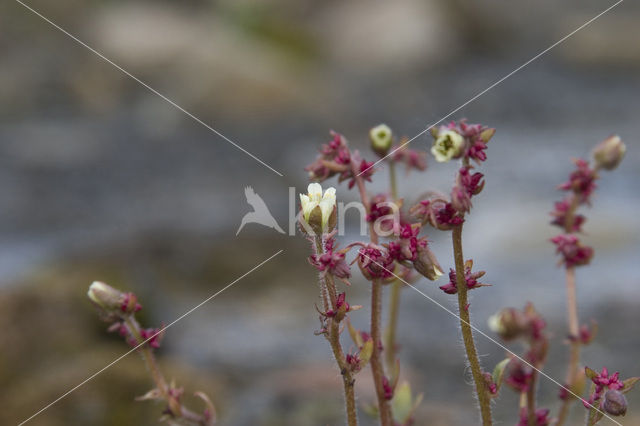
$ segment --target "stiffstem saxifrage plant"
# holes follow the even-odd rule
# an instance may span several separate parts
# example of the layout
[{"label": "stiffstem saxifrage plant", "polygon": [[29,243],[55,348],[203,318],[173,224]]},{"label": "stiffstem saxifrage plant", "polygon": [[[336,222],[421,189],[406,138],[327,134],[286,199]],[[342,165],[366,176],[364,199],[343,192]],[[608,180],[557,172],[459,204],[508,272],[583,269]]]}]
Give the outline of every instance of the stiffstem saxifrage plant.
[{"label": "stiffstem saxifrage plant", "polygon": [[[344,382],[348,425],[354,425],[358,423],[353,391],[354,376],[368,363],[371,367],[377,398],[376,413],[382,425],[410,424],[418,397],[414,400],[405,384],[398,385],[400,363],[396,360],[394,339],[399,298],[400,284],[394,284],[395,297],[391,300],[393,313],[386,334],[387,348],[383,345],[381,318],[382,302],[382,286],[396,282],[395,276],[409,277],[413,269],[433,278],[443,274],[428,246],[426,238],[418,236],[421,227],[419,223],[413,224],[401,215],[393,214],[397,193],[394,168],[390,184],[390,194],[380,194],[370,198],[364,183],[370,181],[374,172],[373,163],[363,159],[358,152],[350,149],[345,137],[333,132],[331,141],[323,146],[317,159],[307,167],[312,180],[323,181],[337,175],[339,182],[348,181],[348,188],[357,187],[369,227],[369,240],[353,243],[337,251],[335,224],[335,207],[327,208],[327,192],[335,204],[334,189],[330,187],[323,195],[318,183],[310,183],[307,195],[301,195],[301,226],[311,242],[313,252],[309,260],[320,272],[320,288],[322,307],[319,311],[322,325],[320,333],[325,335],[330,342]],[[344,355],[340,347],[340,322],[346,319],[346,313],[353,309],[346,302],[344,293],[337,294],[334,277],[345,281],[350,275],[349,265],[343,259],[349,251],[358,248],[355,259],[364,278],[371,283],[371,314],[369,331],[356,331],[347,320],[347,327],[359,352]],[[425,155],[402,147],[386,158],[389,163],[404,163],[408,169],[426,169]],[[393,143],[391,130],[384,125],[371,131],[370,138],[375,152],[381,157],[385,158]],[[386,244],[380,242],[381,234],[395,237]],[[382,356],[383,349],[389,351],[386,364]],[[393,398],[397,389],[402,397]]]},{"label": "stiffstem saxifrage plant", "polygon": [[[559,263],[565,268],[565,274],[567,297],[568,337],[570,352],[565,386],[581,396],[584,385],[583,369],[579,367],[581,346],[590,343],[596,330],[586,324],[580,325],[577,305],[575,268],[589,264],[594,253],[592,248],[582,244],[577,234],[582,233],[582,227],[586,220],[585,216],[576,212],[580,206],[589,206],[595,189],[600,170],[614,170],[623,158],[626,148],[618,136],[611,136],[594,148],[591,163],[583,159],[574,159],[576,169],[570,174],[569,179],[557,188],[568,193],[563,200],[555,203],[552,224],[561,228],[563,233],[550,239],[561,258]],[[556,425],[562,425],[566,420],[574,396],[566,392],[561,392],[560,397],[562,401]]]},{"label": "stiffstem saxifrage plant", "polygon": [[[545,331],[546,323],[529,303],[523,312],[507,308],[490,318],[488,326],[506,342],[518,339],[528,341],[528,348],[521,358],[527,362],[511,356],[497,367],[498,388],[502,380],[520,394],[520,426],[536,426],[559,425],[566,423],[572,402],[580,398],[587,409],[586,426],[592,426],[604,417],[621,416],[626,413],[627,405],[624,394],[631,390],[639,378],[635,377],[622,381],[617,372],[610,377],[605,367],[599,374],[587,367],[580,367],[580,348],[592,342],[596,332],[596,323],[579,325],[576,298],[575,267],[588,265],[595,251],[582,243],[576,234],[581,233],[586,217],[576,212],[579,206],[590,204],[599,170],[611,170],[617,167],[623,157],[626,148],[618,136],[612,136],[594,148],[592,164],[582,158],[574,160],[576,168],[570,175],[568,181],[558,186],[559,190],[569,192],[562,201],[555,203],[552,224],[561,228],[563,233],[552,238],[552,242],[561,258],[559,263],[565,268],[569,332],[567,340],[570,350],[565,385],[560,389],[559,396],[561,402],[557,417],[550,417],[550,410],[536,407],[536,383],[547,354],[548,341]],[[592,383],[588,398],[583,398],[588,379]]]},{"label": "stiffstem saxifrage plant", "polygon": [[[590,396],[582,400],[589,411],[586,424],[593,425],[604,416],[624,415],[626,411],[625,393],[634,385],[636,378],[618,382],[617,376],[608,383],[606,368],[599,376],[578,366],[580,346],[589,343],[595,334],[595,326],[579,325],[577,320],[574,268],[589,263],[594,250],[582,245],[576,235],[586,219],[575,211],[581,205],[589,203],[599,170],[615,168],[623,156],[625,147],[617,136],[606,139],[593,152],[593,166],[584,160],[575,160],[577,169],[560,188],[570,195],[556,205],[552,223],[563,228],[564,233],[552,239],[567,273],[570,359],[566,382],[560,393],[562,404],[557,418],[550,418],[550,410],[536,407],[537,382],[547,358],[549,342],[545,321],[529,302],[523,310],[505,309],[490,319],[490,327],[507,342],[519,340],[526,345],[521,356],[512,352],[489,373],[481,368],[472,330],[468,291],[489,285],[480,281],[486,272],[475,269],[473,260],[463,257],[462,230],[472,207],[472,200],[484,187],[484,175],[474,169],[487,159],[486,146],[495,133],[495,129],[461,120],[431,130],[434,142],[430,152],[437,162],[460,161],[450,194],[446,195],[431,191],[426,199],[416,200],[410,208],[405,208],[405,201],[399,194],[396,166],[401,163],[409,170],[425,171],[427,153],[408,149],[404,139],[396,140],[390,128],[384,124],[374,127],[369,134],[372,150],[381,159],[376,163],[370,162],[350,148],[345,137],[337,133],[322,147],[316,160],[306,168],[312,181],[306,194],[301,194],[300,226],[310,242],[312,251],[308,261],[319,271],[320,329],[317,334],[324,335],[329,343],[343,380],[347,422],[351,426],[359,424],[354,385],[357,376],[366,365],[370,365],[377,399],[376,407],[367,411],[378,418],[382,426],[411,425],[422,395],[412,396],[409,383],[399,383],[400,365],[396,340],[401,289],[422,276],[434,281],[444,275],[424,233],[427,224],[436,230],[451,232],[454,265],[449,270],[447,282],[438,287],[445,293],[456,296],[464,347],[474,384],[482,425],[492,425],[491,404],[504,382],[519,393],[518,426],[541,426],[564,423],[572,397],[583,395],[587,376],[594,384]],[[348,189],[357,188],[368,224],[369,238],[339,248],[337,238],[336,189],[328,188],[324,193],[319,183],[338,176],[338,183],[348,181]],[[371,287],[371,316],[368,330],[355,330],[348,316],[361,307],[348,304],[346,289],[352,276],[351,266],[355,263]],[[365,187],[377,170],[373,164],[386,166],[390,174],[389,189],[385,193],[370,195]],[[383,335],[381,323],[383,290],[388,287],[388,322]],[[340,336],[346,328],[357,350],[345,353]],[[346,256],[357,249],[351,261]]]},{"label": "stiffstem saxifrage plant", "polygon": [[161,371],[153,351],[159,347],[164,334],[163,327],[146,329],[141,327],[134,315],[142,309],[135,294],[122,292],[102,282],[94,282],[89,286],[88,297],[99,310],[102,319],[110,324],[109,331],[118,333],[124,339],[127,344],[138,351],[142,357],[150,374],[155,387],[144,395],[136,398],[136,400],[154,400],[164,402],[165,408],[162,414],[161,420],[173,425],[186,425],[213,426],[215,422],[215,409],[209,397],[203,392],[198,391],[193,394],[204,402],[205,408],[201,414],[187,408],[181,400],[184,391],[182,387],[177,387],[175,383],[167,381]]},{"label": "stiffstem saxifrage plant", "polygon": [[[463,121],[434,130],[433,155],[439,163],[459,158],[461,164],[450,197],[436,196],[419,202],[407,212],[401,211],[402,201],[398,196],[395,165],[403,162],[407,169],[426,170],[426,154],[408,149],[402,140],[395,145],[391,129],[384,125],[377,126],[369,132],[373,151],[388,164],[390,171],[390,192],[370,197],[364,183],[370,181],[376,169],[356,151],[351,151],[345,137],[333,132],[331,141],[323,146],[317,159],[307,167],[312,180],[323,181],[338,175],[338,182],[349,181],[349,188],[357,187],[369,227],[369,240],[350,244],[339,253],[339,259],[334,251],[335,241],[334,205],[328,206],[320,186],[311,183],[307,195],[301,195],[302,227],[309,236],[313,249],[310,261],[321,273],[321,298],[324,308],[321,312],[322,331],[337,349],[340,336],[332,336],[330,330],[334,327],[339,334],[340,327],[332,325],[341,321],[343,316],[332,315],[339,308],[349,310],[349,305],[341,299],[338,307],[333,277],[345,279],[351,274],[345,268],[344,257],[351,248],[359,248],[355,259],[362,274],[371,284],[371,314],[370,329],[364,341],[362,332],[354,332],[356,345],[363,351],[363,342],[372,340],[371,354],[365,357],[371,366],[378,401],[376,411],[382,425],[410,424],[416,403],[411,401],[409,413],[394,417],[395,391],[398,385],[400,364],[396,354],[398,348],[395,340],[400,291],[403,284],[398,278],[412,280],[418,273],[433,281],[444,274],[429,246],[427,238],[420,235],[427,223],[438,229],[452,232],[455,267],[449,274],[450,283],[440,287],[445,293],[457,295],[461,320],[462,335],[474,380],[484,425],[491,423],[489,386],[479,363],[469,320],[468,290],[487,285],[477,281],[485,272],[472,271],[473,261],[463,259],[461,235],[464,218],[471,208],[471,198],[482,190],[484,183],[482,174],[472,172],[471,160],[479,164],[486,159],[485,149],[495,130],[481,125],[470,125]],[[361,366],[345,371],[339,351],[334,348],[334,354],[344,380],[348,425],[356,424],[357,418],[354,402],[352,376]],[[389,323],[383,341],[381,329],[382,286],[391,284]],[[330,199],[334,200],[335,189],[329,188]],[[386,351],[385,362],[382,362],[382,351]],[[380,241],[384,236],[389,240],[384,243]]]}]

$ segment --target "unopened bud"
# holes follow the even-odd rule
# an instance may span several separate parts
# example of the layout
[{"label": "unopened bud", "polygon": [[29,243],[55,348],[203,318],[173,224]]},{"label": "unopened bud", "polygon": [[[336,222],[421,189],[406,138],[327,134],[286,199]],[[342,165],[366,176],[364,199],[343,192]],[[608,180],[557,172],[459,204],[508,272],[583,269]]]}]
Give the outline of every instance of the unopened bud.
[{"label": "unopened bud", "polygon": [[120,303],[120,310],[125,313],[133,313],[137,312],[143,308],[137,301],[137,296],[133,293],[126,293],[121,296]]},{"label": "unopened bud", "polygon": [[613,135],[598,144],[594,149],[592,154],[595,162],[598,167],[607,170],[612,170],[616,168],[623,158],[627,148],[618,135]]},{"label": "unopened bud", "polygon": [[173,396],[175,395],[170,395],[167,401],[168,409],[174,417],[181,417],[182,415],[182,406],[178,398],[179,397]]},{"label": "unopened bud", "polygon": [[434,253],[428,247],[419,247],[417,253],[416,259],[413,263],[415,270],[430,280],[435,281],[443,275],[442,269],[437,260]]},{"label": "unopened bud", "polygon": [[627,409],[627,402],[625,396],[620,391],[616,390],[609,390],[605,393],[603,407],[604,411],[611,415],[616,416],[625,416]]},{"label": "unopened bud", "polygon": [[106,311],[111,311],[119,309],[121,306],[123,293],[116,289],[102,282],[96,281],[90,285],[87,295],[92,302]]},{"label": "unopened bud", "polygon": [[466,212],[469,212],[472,206],[471,202],[471,198],[469,194],[464,187],[456,186],[452,189],[451,196],[451,205],[456,211],[462,215]]},{"label": "unopened bud", "polygon": [[524,315],[519,311],[513,308],[507,308],[489,317],[488,324],[490,329],[506,341],[512,340],[519,337],[528,331],[528,322]]},{"label": "unopened bud", "polygon": [[388,152],[391,147],[392,143],[392,130],[385,124],[380,124],[370,130],[369,135],[371,143],[371,146],[374,152],[381,156],[385,156]]},{"label": "unopened bud", "polygon": [[487,143],[494,135],[496,131],[496,129],[494,128],[487,128],[481,132],[480,137],[481,138],[483,142]]}]

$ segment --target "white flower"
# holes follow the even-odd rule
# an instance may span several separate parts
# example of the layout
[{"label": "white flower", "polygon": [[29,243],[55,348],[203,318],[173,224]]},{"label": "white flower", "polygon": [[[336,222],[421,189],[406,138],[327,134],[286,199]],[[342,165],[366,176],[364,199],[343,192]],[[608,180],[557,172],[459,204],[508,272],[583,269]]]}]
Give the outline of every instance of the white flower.
[{"label": "white flower", "polygon": [[311,183],[308,187],[308,194],[300,194],[300,198],[304,220],[308,222],[312,212],[317,207],[319,207],[321,215],[321,224],[323,229],[325,228],[334,209],[336,202],[335,188],[331,187],[329,188],[323,193],[321,185],[317,183]]},{"label": "white flower", "polygon": [[453,158],[461,154],[462,149],[464,145],[464,138],[458,133],[452,130],[443,130],[439,132],[430,151],[438,162],[447,162]]}]

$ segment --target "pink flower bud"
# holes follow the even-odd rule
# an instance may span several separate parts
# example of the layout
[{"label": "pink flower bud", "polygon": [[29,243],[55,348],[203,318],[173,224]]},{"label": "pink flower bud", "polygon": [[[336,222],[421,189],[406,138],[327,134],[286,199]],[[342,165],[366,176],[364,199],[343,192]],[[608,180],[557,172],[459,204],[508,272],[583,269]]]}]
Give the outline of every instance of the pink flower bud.
[{"label": "pink flower bud", "polygon": [[567,191],[573,191],[579,198],[581,203],[582,202],[588,203],[591,195],[596,188],[595,180],[598,178],[597,172],[589,166],[589,163],[583,159],[573,159],[574,162],[577,168],[569,175],[569,180],[558,187],[559,189]]},{"label": "pink flower bud", "polygon": [[413,265],[416,271],[430,280],[435,281],[443,275],[442,269],[435,255],[426,244],[424,247],[418,247],[416,259],[413,261]]},{"label": "pink flower bud", "polygon": [[360,249],[357,259],[358,265],[364,277],[369,280],[380,278],[388,278],[392,276],[393,266],[394,260],[384,248],[371,243],[370,244]]},{"label": "pink flower bud", "polygon": [[384,396],[386,400],[390,400],[393,399],[394,392],[394,388],[390,383],[386,376],[383,376],[383,381],[382,385],[383,385]]},{"label": "pink flower bud", "polygon": [[491,330],[499,335],[504,341],[509,341],[526,335],[529,329],[529,322],[525,314],[513,308],[506,308],[489,318],[488,323]]},{"label": "pink flower bud", "polygon": [[551,242],[556,245],[556,253],[561,255],[562,257],[561,263],[564,263],[567,268],[586,265],[590,263],[590,261],[593,256],[593,248],[581,244],[579,238],[574,235],[568,234],[563,235],[559,235],[551,239]]},{"label": "pink flower bud", "polygon": [[604,400],[603,407],[604,411],[611,415],[616,416],[625,416],[627,409],[627,402],[624,394],[617,390],[608,390],[604,396]]},{"label": "pink flower bud", "polygon": [[137,296],[133,293],[124,293],[121,299],[120,310],[124,313],[134,313],[139,311],[143,308],[137,301]]}]

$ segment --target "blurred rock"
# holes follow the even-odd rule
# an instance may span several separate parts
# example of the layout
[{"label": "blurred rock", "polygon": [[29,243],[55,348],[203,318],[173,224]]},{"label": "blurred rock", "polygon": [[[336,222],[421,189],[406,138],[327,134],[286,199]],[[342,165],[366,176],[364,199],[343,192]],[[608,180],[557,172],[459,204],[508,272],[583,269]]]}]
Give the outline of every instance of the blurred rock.
[{"label": "blurred rock", "polygon": [[[308,96],[309,91],[319,90],[316,71],[307,62],[307,58],[301,58],[277,40],[265,38],[248,30],[244,23],[210,11],[195,15],[179,8],[124,4],[100,9],[93,18],[87,32],[94,45],[100,46],[106,55],[147,83],[189,110],[196,111],[200,108],[215,109],[220,115],[250,114],[254,113],[269,114],[293,105],[307,104],[313,107]],[[302,86],[306,96],[300,96]]]},{"label": "blurred rock", "polygon": [[[635,69],[640,68],[640,45],[637,41],[639,36],[638,23],[638,15],[640,15],[640,9],[636,8],[635,12],[627,10],[627,3],[622,3],[618,8],[603,16],[595,23],[570,42],[563,46],[561,50],[566,59],[577,65],[595,67],[605,70],[619,70],[628,67]],[[577,27],[593,17],[582,14],[578,17],[572,17],[570,21],[572,27]]]},{"label": "blurred rock", "polygon": [[409,70],[426,66],[435,67],[450,59],[459,49],[458,40],[449,23],[449,17],[445,15],[438,1],[403,0],[392,2],[369,2],[365,0],[346,3],[334,2],[316,19],[314,25],[318,37],[322,39],[328,56],[340,67],[361,74],[380,74],[402,70]]}]

